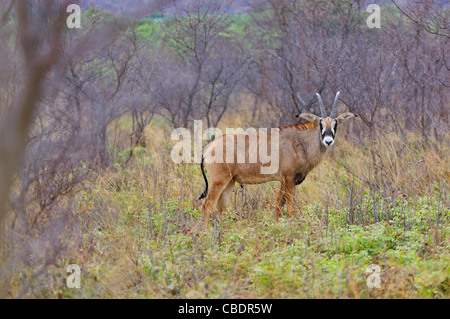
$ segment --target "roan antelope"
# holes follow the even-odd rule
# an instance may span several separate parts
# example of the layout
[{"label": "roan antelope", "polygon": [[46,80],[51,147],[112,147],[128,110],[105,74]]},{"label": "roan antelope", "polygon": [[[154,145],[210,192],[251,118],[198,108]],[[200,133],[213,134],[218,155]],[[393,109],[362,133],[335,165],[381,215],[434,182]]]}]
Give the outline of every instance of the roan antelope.
[{"label": "roan antelope", "polygon": [[[206,198],[202,205],[202,217],[206,225],[211,212],[217,208],[219,216],[226,209],[233,186],[237,182],[241,184],[259,184],[271,181],[280,181],[281,185],[278,196],[274,219],[278,220],[283,206],[287,201],[287,210],[290,217],[294,216],[295,206],[295,185],[301,184],[310,171],[321,162],[328,148],[333,145],[338,124],[356,116],[354,113],[347,112],[335,117],[335,111],[340,92],[337,92],[330,115],[328,117],[320,95],[316,93],[321,113],[321,117],[308,112],[302,113],[296,116],[311,121],[303,124],[279,127],[279,164],[275,173],[269,174],[262,174],[261,169],[264,165],[259,159],[255,162],[249,162],[250,152],[254,152],[261,147],[262,142],[267,143],[267,149],[272,149],[270,133],[265,135],[259,134],[253,140],[249,134],[243,135],[245,143],[237,143],[240,134],[225,134],[218,137],[206,147],[202,157],[201,168],[206,187],[199,199]],[[237,152],[245,152],[245,162],[227,160],[223,151],[223,160],[220,164],[210,159],[217,147],[225,148],[227,138],[232,139],[235,147],[233,149],[235,157]],[[208,190],[208,181],[205,174],[204,165],[210,177],[211,185]]]}]

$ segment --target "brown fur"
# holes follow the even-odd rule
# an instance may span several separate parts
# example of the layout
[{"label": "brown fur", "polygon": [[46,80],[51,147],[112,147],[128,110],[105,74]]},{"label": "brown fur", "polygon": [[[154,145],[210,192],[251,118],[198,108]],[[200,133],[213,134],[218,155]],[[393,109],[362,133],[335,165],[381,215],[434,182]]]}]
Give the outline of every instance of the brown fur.
[{"label": "brown fur", "polygon": [[280,130],[287,129],[303,130],[309,130],[307,129],[317,128],[318,126],[317,124],[312,122],[310,122],[303,124],[291,125],[283,127],[279,127]]},{"label": "brown fur", "polygon": [[[202,218],[206,224],[211,213],[217,206],[217,212],[220,216],[228,204],[231,192],[235,183],[246,184],[258,184],[276,180],[281,183],[275,211],[275,220],[280,216],[282,207],[287,203],[287,212],[291,218],[295,213],[295,186],[301,183],[312,169],[321,163],[327,149],[322,142],[318,123],[321,118],[309,113],[302,113],[300,117],[311,119],[315,122],[279,127],[279,166],[277,171],[272,174],[265,175],[260,172],[261,167],[268,164],[262,164],[258,156],[256,163],[249,163],[250,152],[258,152],[260,143],[264,138],[267,142],[268,153],[272,152],[270,134],[256,134],[256,143],[249,135],[245,135],[245,151],[245,163],[237,163],[238,136],[243,137],[239,134],[219,136],[206,147],[204,152],[205,166],[210,178],[211,184],[209,191],[204,193],[206,197],[202,205]],[[226,140],[231,138],[234,143],[234,161],[226,161]],[[211,162],[211,157],[215,155],[214,149],[223,146],[223,163]],[[326,118],[327,126],[332,124],[332,119]],[[343,115],[335,119],[340,120]]]}]

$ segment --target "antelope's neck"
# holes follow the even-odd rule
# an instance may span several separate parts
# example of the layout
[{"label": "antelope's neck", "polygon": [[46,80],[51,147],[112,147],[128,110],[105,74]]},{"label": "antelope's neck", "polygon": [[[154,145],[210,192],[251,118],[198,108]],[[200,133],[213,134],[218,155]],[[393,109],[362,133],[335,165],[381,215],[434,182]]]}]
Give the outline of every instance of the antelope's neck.
[{"label": "antelope's neck", "polygon": [[312,129],[308,132],[311,135],[307,138],[301,137],[299,135],[299,141],[302,145],[306,156],[310,165],[310,169],[312,169],[319,164],[323,159],[326,153],[327,149],[323,144],[321,140],[321,133],[319,127]]},{"label": "antelope's neck", "polygon": [[317,165],[321,162],[325,155],[328,148],[324,146],[322,142],[322,138],[321,133],[319,128],[317,128],[316,131],[316,138],[315,143],[313,143],[315,146],[315,150],[313,151],[317,154],[315,156],[317,159],[315,165]]}]

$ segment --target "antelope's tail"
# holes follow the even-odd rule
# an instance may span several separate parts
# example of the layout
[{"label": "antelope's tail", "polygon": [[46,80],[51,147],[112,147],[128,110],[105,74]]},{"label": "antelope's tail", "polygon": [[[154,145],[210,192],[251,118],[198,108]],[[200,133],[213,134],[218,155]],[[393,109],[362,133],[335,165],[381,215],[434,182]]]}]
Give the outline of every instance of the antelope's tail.
[{"label": "antelope's tail", "polygon": [[200,164],[202,172],[206,185],[205,189],[198,199],[202,199],[206,197],[208,190],[208,181],[205,174],[204,167],[204,157],[202,156],[201,164]]}]

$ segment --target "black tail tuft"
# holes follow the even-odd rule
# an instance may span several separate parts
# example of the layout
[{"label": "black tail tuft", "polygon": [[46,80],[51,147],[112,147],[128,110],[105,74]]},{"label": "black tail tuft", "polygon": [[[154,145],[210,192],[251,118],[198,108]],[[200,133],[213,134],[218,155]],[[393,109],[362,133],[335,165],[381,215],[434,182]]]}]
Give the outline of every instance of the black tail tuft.
[{"label": "black tail tuft", "polygon": [[202,193],[198,199],[200,200],[206,197],[207,193],[207,192],[206,188],[203,193]]},{"label": "black tail tuft", "polygon": [[201,165],[200,163],[202,172],[206,185],[205,189],[198,199],[200,200],[201,199],[205,198],[207,194],[208,188],[208,182],[204,171],[204,167],[203,162],[204,162],[204,158],[202,155]]}]

